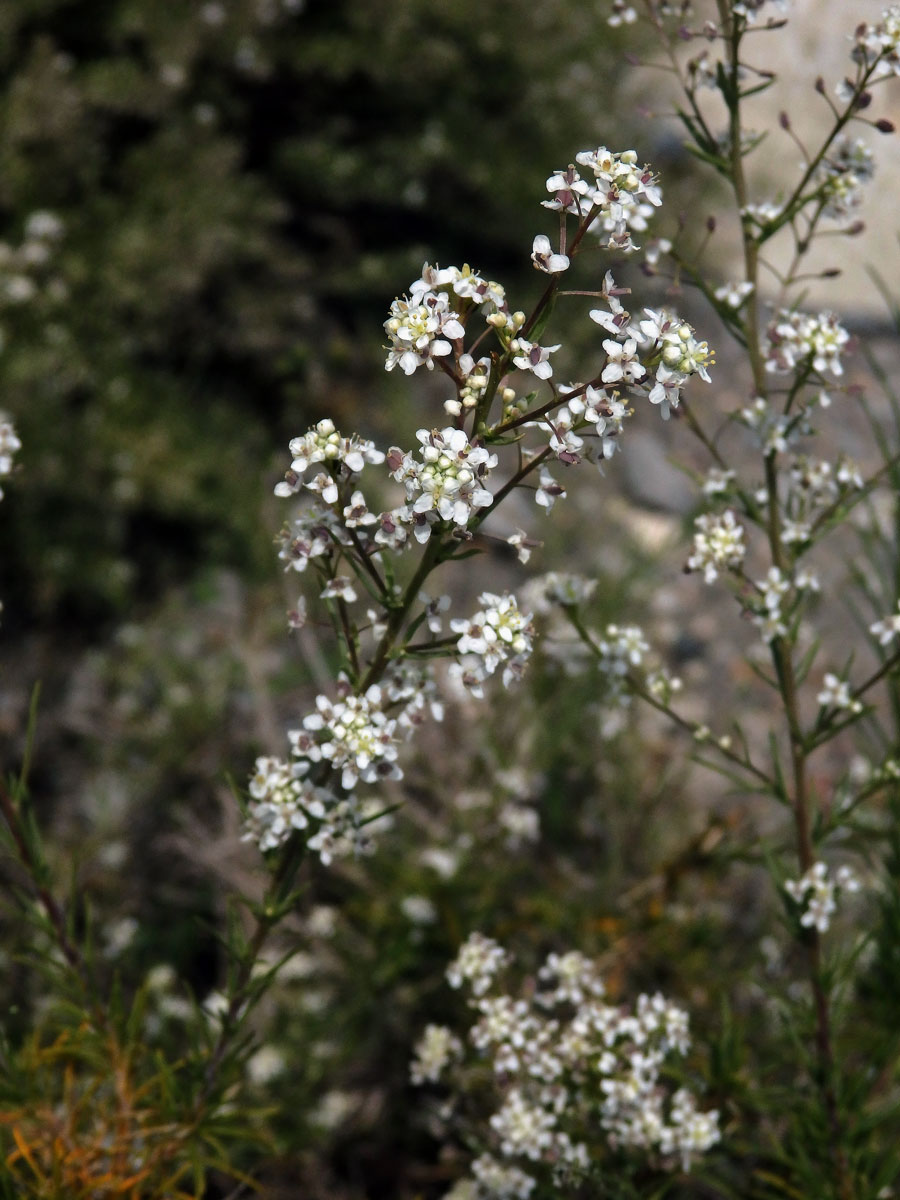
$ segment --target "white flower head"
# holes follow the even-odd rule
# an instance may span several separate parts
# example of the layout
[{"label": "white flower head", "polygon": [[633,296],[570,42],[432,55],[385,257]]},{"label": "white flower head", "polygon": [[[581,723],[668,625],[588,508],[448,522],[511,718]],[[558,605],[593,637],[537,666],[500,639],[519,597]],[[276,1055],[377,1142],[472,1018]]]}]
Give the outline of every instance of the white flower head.
[{"label": "white flower head", "polygon": [[[470,442],[464,430],[448,427],[441,430],[420,429],[416,434],[420,444],[420,460],[395,448],[388,454],[388,466],[394,479],[405,485],[411,516],[451,522],[456,528],[464,528],[477,510],[491,505],[493,497],[484,485],[498,459],[484,447]],[[424,520],[418,527],[425,532],[420,541],[428,540],[430,525]]]}]

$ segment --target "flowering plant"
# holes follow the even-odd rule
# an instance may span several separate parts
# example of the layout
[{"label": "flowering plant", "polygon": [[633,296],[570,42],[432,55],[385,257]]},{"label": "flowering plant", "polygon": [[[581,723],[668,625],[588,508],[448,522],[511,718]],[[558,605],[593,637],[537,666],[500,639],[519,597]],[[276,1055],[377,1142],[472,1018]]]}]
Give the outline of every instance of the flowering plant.
[{"label": "flowering plant", "polygon": [[[893,528],[885,535],[883,507],[900,475],[900,454],[873,420],[881,462],[860,465],[844,452],[817,458],[831,420],[851,404],[849,331],[834,311],[801,308],[808,250],[825,233],[852,233],[874,156],[844,131],[855,120],[890,133],[890,122],[865,117],[874,87],[900,73],[900,9],[852,33],[852,75],[832,90],[816,84],[830,115],[820,146],[804,154],[797,179],[772,198],[757,199],[747,163],[761,141],[744,126],[745,103],[773,81],[746,56],[750,34],[774,34],[785,22],[777,0],[721,1],[703,17],[688,3],[645,2],[641,14],[662,41],[692,153],[730,184],[743,278],[710,279],[686,221],[670,237],[648,236],[663,199],[659,178],[634,150],[584,149],[546,179],[547,231],[535,234],[529,258],[542,286],[530,310],[515,308],[502,285],[471,268],[425,264],[385,319],[385,371],[437,380],[435,410],[384,448],[326,415],[290,442],[290,464],[274,491],[288,512],[276,545],[287,578],[307,588],[287,616],[292,630],[329,629],[334,672],[286,734],[284,752],[260,755],[240,800],[243,839],[265,860],[265,892],[233,911],[225,940],[226,985],[201,1007],[158,1001],[152,1031],[177,1015],[191,1035],[180,1102],[171,1062],[155,1073],[133,1047],[135,1022],[103,1011],[91,966],[51,889],[23,774],[0,792],[12,853],[30,884],[30,903],[89,1016],[91,1062],[108,1054],[120,1084],[96,1125],[117,1148],[83,1169],[84,1187],[159,1196],[219,1165],[240,1086],[277,1077],[279,1060],[247,1054],[250,1013],[277,993],[281,962],[272,943],[293,925],[309,872],[347,872],[388,845],[394,810],[412,802],[406,774],[426,725],[453,711],[486,712],[494,696],[524,694],[533,661],[549,677],[582,680],[603,709],[596,741],[638,731],[641,708],[690,741],[688,757],[728,782],[728,817],[704,830],[665,875],[664,890],[690,859],[717,851],[723,879],[737,862],[751,869],[769,924],[770,997],[743,992],[732,1006],[778,1027],[771,1062],[747,1066],[724,1009],[718,1041],[692,1047],[687,1009],[655,987],[628,992],[609,948],[602,964],[578,948],[513,956],[482,929],[459,930],[446,982],[468,992],[472,1023],[464,1036],[450,998],[446,1022],[423,1021],[409,1075],[432,1099],[430,1132],[447,1147],[439,1193],[461,1200],[596,1195],[892,1196],[900,1178],[895,1136],[896,1030],[867,1043],[871,1064],[847,1042],[855,1003],[866,1004],[866,969],[898,972],[889,934],[900,920],[897,896],[876,895],[876,867],[896,875],[900,720],[900,612]],[[699,715],[668,651],[626,613],[603,614],[595,579],[552,572],[512,590],[493,581],[468,600],[462,578],[475,554],[497,552],[529,565],[584,462],[605,473],[634,417],[691,436],[699,498],[684,573],[731,595],[742,622],[728,637],[744,651],[744,680],[766,693],[763,730],[717,698],[715,715]],[[858,571],[857,591],[869,608],[853,645],[814,625],[837,586],[826,544],[854,527],[872,561],[888,556],[880,590]],[[714,394],[710,345],[672,306],[690,284],[706,302],[743,364],[740,399]],[[0,1117],[19,1131],[8,1164],[51,1181],[65,1138],[21,1134],[22,1114],[9,1107]],[[497,818],[507,853],[539,839],[541,820],[514,780]],[[581,310],[592,340],[577,379],[550,324],[569,333]],[[840,941],[841,917],[880,904],[882,939]],[[413,891],[400,906],[419,934],[438,919],[431,898]],[[11,424],[0,418],[0,476],[9,476],[19,443]],[[776,1058],[789,1054],[791,1103],[765,1082]],[[456,874],[454,855],[433,846],[424,862],[444,880]],[[630,260],[641,262],[647,305],[622,283]],[[611,26],[637,24],[638,10],[613,0]],[[781,232],[794,243],[786,265],[772,249]],[[144,986],[144,1000],[168,989],[158,976]],[[90,1125],[81,1096],[69,1108]]]}]

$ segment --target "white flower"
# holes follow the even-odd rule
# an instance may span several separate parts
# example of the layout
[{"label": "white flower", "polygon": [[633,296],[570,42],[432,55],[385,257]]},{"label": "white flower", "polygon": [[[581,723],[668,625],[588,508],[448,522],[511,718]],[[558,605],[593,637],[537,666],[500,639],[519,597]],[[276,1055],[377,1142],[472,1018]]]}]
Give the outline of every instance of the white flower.
[{"label": "white flower", "polygon": [[551,603],[570,607],[579,606],[587,602],[596,590],[598,580],[585,578],[575,574],[567,573],[549,572],[539,581],[544,597]]},{"label": "white flower", "polygon": [[484,1154],[472,1162],[472,1172],[479,1185],[477,1196],[497,1200],[528,1200],[536,1185],[536,1180],[515,1166],[502,1164],[490,1155]]},{"label": "white flower", "polygon": [[638,15],[635,9],[626,3],[626,0],[613,0],[613,10],[611,14],[607,19],[607,24],[611,27],[616,27],[625,24],[630,24],[637,21]]},{"label": "white flower", "polygon": [[697,340],[692,326],[667,310],[644,309],[647,319],[640,322],[640,334],[647,347],[646,356],[649,361],[658,361],[654,385],[649,394],[650,403],[659,404],[662,417],[667,420],[671,408],[677,407],[681,389],[691,376],[697,375],[706,382],[710,381],[708,367],[714,365],[714,358],[707,343]]},{"label": "white flower", "polygon": [[[593,963],[577,951],[551,954],[537,975],[543,989],[530,982],[517,997],[497,992],[497,974],[508,963],[503,949],[494,942],[474,933],[447,972],[453,987],[469,981],[476,1018],[469,1032],[469,1041],[492,1070],[499,1103],[489,1121],[489,1143],[500,1156],[551,1164],[580,1179],[592,1164],[588,1148],[581,1140],[586,1112],[596,1114],[612,1148],[639,1148],[672,1168],[689,1169],[693,1159],[719,1141],[717,1111],[700,1112],[695,1095],[683,1088],[670,1095],[664,1079],[668,1058],[685,1055],[690,1047],[688,1014],[661,994],[641,995],[633,1006],[604,1004],[604,985]],[[484,1154],[471,1167],[481,1187],[474,1195],[482,1198],[526,1196],[533,1186],[526,1175],[513,1179],[492,1155]],[[443,1064],[447,1034],[435,1036],[437,1060]]]},{"label": "white flower", "polygon": [[539,485],[536,490],[535,499],[537,504],[549,512],[557,499],[564,498],[567,494],[565,488],[556,481],[547,468],[542,466],[539,477]]},{"label": "white flower", "polygon": [[817,701],[820,705],[848,711],[857,714],[862,712],[863,706],[861,702],[853,698],[850,689],[849,683],[833,673],[825,673],[823,681],[823,686],[817,697]]},{"label": "white flower", "polygon": [[579,452],[584,444],[583,439],[574,432],[576,418],[567,406],[561,406],[551,415],[545,416],[541,422],[547,425],[551,432],[549,445],[558,459],[570,466],[580,461]]},{"label": "white flower", "polygon": [[722,469],[715,467],[708,469],[706,477],[702,486],[703,495],[712,496],[726,493],[735,479],[735,472],[731,469]]},{"label": "white flower", "polygon": [[894,614],[872,624],[869,628],[869,632],[876,638],[882,646],[887,646],[900,632],[900,601],[898,601],[898,613]]},{"label": "white flower", "polygon": [[765,579],[758,584],[762,594],[763,603],[770,613],[780,612],[782,598],[789,590],[790,584],[778,567],[772,566],[768,571]]},{"label": "white flower", "polygon": [[639,167],[635,151],[612,153],[603,146],[595,150],[581,151],[576,156],[576,162],[593,175],[593,181],[584,178],[573,165],[550,176],[545,184],[554,197],[543,205],[557,211],[567,211],[585,219],[591,213],[591,228],[603,238],[608,247],[625,251],[636,249],[630,235],[631,230],[645,229],[648,216],[662,201],[657,179],[647,167]]},{"label": "white flower", "polygon": [[601,375],[601,380],[605,383],[619,382],[634,383],[646,376],[646,370],[637,357],[637,344],[634,338],[628,338],[623,344],[610,340],[604,340],[603,345],[609,359]]},{"label": "white flower", "polygon": [[322,503],[316,503],[313,508],[297,517],[290,527],[285,527],[280,533],[277,540],[280,545],[279,558],[286,563],[285,570],[305,571],[311,559],[327,555],[331,550],[335,541],[343,543],[347,536],[339,524],[332,510]]},{"label": "white flower", "polygon": [[55,241],[62,237],[64,230],[64,225],[61,219],[55,214],[46,210],[38,210],[31,213],[26,220],[24,228],[24,236],[26,240],[49,241]]},{"label": "white flower", "polygon": [[515,548],[518,561],[524,565],[530,560],[533,549],[541,546],[541,543],[531,538],[522,529],[517,529],[513,534],[506,538],[507,543]]},{"label": "white flower", "polygon": [[514,365],[520,369],[529,371],[542,380],[546,380],[552,377],[553,369],[549,361],[549,355],[560,348],[560,344],[547,347],[542,347],[523,338],[515,338],[509,345],[514,354],[513,361]]},{"label": "white flower", "polygon": [[348,577],[338,575],[329,580],[320,595],[320,599],[329,599],[333,598],[340,599],[348,603],[356,602],[357,594]]},{"label": "white flower", "polygon": [[754,285],[749,281],[743,281],[722,285],[714,291],[714,297],[734,309],[739,309],[752,292]]},{"label": "white flower", "polygon": [[621,627],[616,624],[608,624],[598,645],[603,657],[601,664],[604,670],[613,675],[624,675],[627,671],[628,666],[640,666],[650,647],[640,627],[635,625],[629,625]]},{"label": "white flower", "polygon": [[531,258],[535,268],[550,274],[558,274],[567,270],[570,264],[570,260],[565,254],[553,252],[549,239],[546,235],[540,234],[534,238]]}]

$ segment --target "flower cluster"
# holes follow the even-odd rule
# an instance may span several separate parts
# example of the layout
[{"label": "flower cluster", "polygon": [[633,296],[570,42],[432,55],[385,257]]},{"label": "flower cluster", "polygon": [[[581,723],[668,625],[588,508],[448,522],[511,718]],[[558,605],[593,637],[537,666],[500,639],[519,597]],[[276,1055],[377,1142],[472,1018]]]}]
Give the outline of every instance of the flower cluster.
[{"label": "flower cluster", "polygon": [[333,422],[327,418],[320,421],[304,435],[291,440],[289,447],[293,460],[284,481],[275,486],[275,495],[287,497],[297,493],[304,484],[304,473],[311,467],[322,463],[330,474],[321,473],[312,481],[305,484],[309,490],[319,493],[326,503],[333,504],[339,498],[335,477],[342,466],[349,477],[358,475],[367,463],[377,465],[384,461],[385,455],[374,447],[373,443],[354,434],[347,437],[337,431]]},{"label": "flower cluster", "polygon": [[[0,411],[0,480],[11,476],[13,469],[13,456],[21,447],[21,442],[16,434],[14,426],[7,416]],[[0,485],[0,499],[3,499],[3,489]]]},{"label": "flower cluster", "polygon": [[789,373],[808,361],[813,370],[821,373],[828,372],[835,376],[843,375],[841,356],[850,338],[849,332],[841,326],[833,312],[823,312],[815,315],[794,311],[780,310],[767,330],[764,348],[767,370],[779,373]]},{"label": "flower cluster", "polygon": [[346,790],[352,790],[359,780],[370,783],[386,778],[399,779],[403,775],[397,763],[396,718],[388,718],[383,711],[384,696],[380,687],[373,684],[363,695],[357,695],[345,684],[339,687],[338,697],[334,702],[322,694],[316,698],[316,711],[303,719],[303,730],[288,731],[293,752],[306,766],[325,761],[340,775],[341,786]]},{"label": "flower cluster", "polygon": [[533,647],[533,628],[531,614],[523,614],[518,607],[515,596],[506,593],[502,596],[491,593],[484,593],[478,598],[482,608],[469,619],[455,619],[450,622],[451,631],[460,635],[457,644],[457,651],[460,657],[454,673],[477,696],[482,696],[481,684],[502,665],[504,687],[522,674]]},{"label": "flower cluster", "polygon": [[[500,670],[505,687],[522,674],[533,647],[532,617],[508,594],[484,593],[474,616],[449,622],[453,637],[439,638],[443,604],[403,588],[388,557],[440,539],[439,552],[426,551],[418,567],[423,583],[431,567],[452,556],[452,542],[472,539],[496,504],[515,487],[531,488],[537,504],[548,511],[567,490],[547,468],[548,451],[566,468],[587,459],[601,468],[617,449],[629,409],[626,390],[646,395],[667,415],[691,374],[708,380],[709,350],[678,317],[649,310],[639,329],[618,298],[626,293],[607,272],[599,296],[606,306],[590,313],[607,334],[602,365],[590,382],[551,386],[549,402],[536,402],[534,393],[520,398],[510,382],[516,368],[543,382],[552,379],[551,355],[560,347],[540,344],[533,330],[538,314],[510,310],[503,287],[469,268],[425,264],[405,296],[394,301],[384,327],[389,339],[386,367],[407,373],[440,365],[455,392],[442,402],[452,424],[417,430],[418,450],[390,449],[386,455],[358,434],[346,436],[327,418],[290,443],[291,467],[275,494],[306,500],[279,536],[279,555],[288,570],[313,573],[345,655],[336,697],[319,695],[315,708],[289,736],[295,760],[291,768],[265,759],[251,789],[248,833],[267,850],[285,842],[295,829],[330,830],[329,854],[348,830],[356,836],[362,821],[356,786],[400,777],[397,745],[429,715],[440,719],[442,708],[433,677],[409,665],[418,652],[454,658],[448,675],[479,697],[486,680]],[[613,153],[602,147],[577,154],[577,164],[550,178],[548,208],[576,215],[580,234],[567,240],[565,218],[556,247],[544,233],[533,238],[533,266],[552,278],[566,271],[584,232],[593,225],[613,248],[632,249],[630,232],[641,228],[661,197],[655,178],[632,151]],[[393,509],[371,508],[358,479],[365,467],[382,465],[406,495]],[[510,847],[535,839],[539,825],[533,808],[509,803],[496,817]],[[614,675],[627,662],[639,662],[643,645],[639,630],[611,628],[605,656]],[[490,489],[491,474],[500,462],[490,443],[516,443],[517,464],[498,493]],[[538,542],[519,529],[508,540],[524,563]],[[306,601],[301,597],[288,617],[292,629],[306,624]],[[539,429],[544,445],[523,445],[520,436]],[[475,355],[488,332],[500,349]],[[356,606],[368,596],[372,602],[363,619]],[[654,256],[671,244],[656,238]],[[469,329],[477,315],[487,328]]]},{"label": "flower cluster", "polygon": [[452,267],[441,269],[425,263],[421,277],[410,284],[409,297],[394,299],[384,328],[391,342],[385,366],[388,371],[399,365],[404,374],[411,375],[420,365],[433,370],[436,360],[448,357],[465,336],[464,311],[473,307],[481,307],[493,313],[506,312],[505,293],[501,285],[477,275],[466,265],[462,268]]},{"label": "flower cluster", "polygon": [[391,305],[390,316],[383,326],[391,340],[391,347],[385,365],[388,371],[399,365],[405,374],[410,375],[421,365],[433,370],[435,358],[449,355],[452,350],[451,340],[462,339],[465,331],[458,314],[449,308],[449,299],[446,293],[427,293],[418,303],[407,299],[395,299]]},{"label": "flower cluster", "polygon": [[463,1047],[459,1039],[446,1027],[430,1024],[426,1028],[416,1047],[416,1057],[411,1065],[410,1072],[411,1081],[416,1085],[421,1085],[426,1082],[437,1082],[443,1072],[451,1062],[462,1057]]},{"label": "flower cluster", "polygon": [[25,222],[22,241],[17,247],[0,240],[0,308],[15,308],[33,301],[42,293],[53,299],[65,299],[66,285],[58,278],[47,279],[47,271],[52,263],[54,250],[65,232],[60,218],[53,213],[45,210],[31,212]]},{"label": "flower cluster", "polygon": [[833,879],[830,878],[826,864],[820,861],[813,864],[799,880],[787,880],[784,885],[786,892],[803,910],[800,916],[800,925],[809,928],[813,927],[820,933],[825,933],[829,929],[831,918],[836,910],[836,894],[841,891],[855,892],[860,890],[860,882],[850,868],[845,866],[838,868]]},{"label": "flower cluster", "polygon": [[687,568],[691,571],[703,570],[704,581],[709,584],[716,580],[721,570],[734,570],[740,567],[745,557],[746,547],[743,538],[744,530],[730,509],[721,514],[705,513],[696,519],[692,553],[687,560]]},{"label": "flower cluster", "polygon": [[854,35],[854,44],[851,56],[855,62],[867,68],[875,68],[874,79],[900,74],[900,6],[892,5],[884,11],[881,21],[875,25],[864,22],[857,26]]},{"label": "flower cluster", "polygon": [[478,509],[490,506],[493,498],[484,486],[491,469],[497,465],[497,455],[471,442],[464,430],[448,427],[440,431],[421,429],[417,432],[421,461],[417,461],[411,452],[404,453],[398,448],[393,448],[388,454],[388,463],[393,479],[404,484],[413,517],[421,519],[421,524],[416,524],[415,535],[419,541],[427,541],[431,533],[431,524],[440,519],[462,530]]},{"label": "flower cluster", "polygon": [[625,251],[636,248],[631,239],[631,231],[646,228],[648,213],[662,202],[657,180],[648,167],[638,167],[637,154],[632,150],[616,153],[600,147],[596,150],[579,152],[575,163],[591,172],[585,179],[573,164],[547,178],[546,186],[554,199],[544,202],[545,207],[558,211],[565,211],[584,218],[591,214],[591,227],[605,237],[607,247]]},{"label": "flower cluster", "polygon": [[504,949],[495,941],[476,931],[462,944],[455,960],[447,967],[446,976],[452,987],[459,988],[465,982],[476,997],[486,993],[493,983],[496,975],[507,963],[509,957]]},{"label": "flower cluster", "polygon": [[863,140],[844,137],[838,141],[830,154],[822,160],[815,174],[816,181],[820,183],[825,204],[823,215],[835,219],[842,219],[862,203],[863,186],[874,177],[875,168],[873,154]]},{"label": "flower cluster", "polygon": [[431,672],[417,664],[398,662],[387,668],[380,686],[373,685],[361,695],[355,694],[345,678],[338,680],[336,701],[321,694],[316,701],[316,711],[304,717],[301,728],[287,732],[295,761],[289,764],[275,757],[259,757],[250,784],[244,839],[255,841],[264,852],[282,846],[294,830],[306,830],[305,843],[327,865],[332,859],[370,850],[373,844],[365,832],[384,808],[375,797],[357,796],[358,784],[403,778],[397,761],[399,741],[410,738],[428,716],[440,722],[444,711]]},{"label": "flower cluster", "polygon": [[[660,1076],[669,1059],[686,1055],[690,1045],[687,1013],[661,995],[641,995],[632,1009],[605,1002],[605,987],[592,961],[579,953],[551,954],[538,972],[538,986],[516,997],[499,990],[497,976],[509,959],[497,942],[473,933],[447,972],[452,987],[468,984],[475,1020],[467,1035],[479,1058],[486,1058],[492,1068],[498,1103],[486,1126],[487,1152],[472,1164],[476,1196],[527,1196],[548,1169],[584,1177],[604,1151],[590,1136],[598,1125],[611,1148],[643,1150],[663,1166],[688,1170],[693,1160],[719,1141],[718,1113],[699,1111],[694,1095],[684,1087],[669,1095]],[[456,1057],[454,1034],[429,1027],[417,1048],[414,1076],[436,1082]],[[465,1075],[457,1071],[454,1077],[465,1087]]]},{"label": "flower cluster", "polygon": [[639,323],[644,342],[648,347],[647,360],[650,365],[656,365],[655,382],[649,393],[650,402],[660,406],[661,416],[666,419],[679,402],[681,389],[694,374],[707,382],[711,381],[707,370],[715,361],[707,343],[697,339],[692,326],[669,311],[645,309],[646,319]]},{"label": "flower cluster", "polygon": [[254,840],[263,852],[275,849],[287,840],[292,831],[309,827],[311,820],[319,822],[336,806],[337,800],[333,793],[314,785],[306,777],[301,763],[288,763],[276,757],[261,757],[256,760],[255,769],[249,783],[250,800],[244,840]]}]

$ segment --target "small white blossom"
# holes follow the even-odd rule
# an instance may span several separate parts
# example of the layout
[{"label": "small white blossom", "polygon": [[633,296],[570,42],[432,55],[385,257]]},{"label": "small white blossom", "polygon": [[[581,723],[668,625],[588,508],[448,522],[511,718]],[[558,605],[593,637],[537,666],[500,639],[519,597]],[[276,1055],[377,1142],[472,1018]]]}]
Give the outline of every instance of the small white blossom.
[{"label": "small white blossom", "polygon": [[723,494],[728,492],[735,478],[734,470],[714,467],[709,469],[702,486],[703,495],[711,496]]},{"label": "small white blossom", "polygon": [[797,904],[804,908],[800,916],[800,924],[805,927],[814,927],[820,934],[829,930],[831,918],[836,910],[836,892],[841,891],[853,892],[859,890],[860,884],[852,870],[845,866],[838,869],[834,879],[830,879],[826,864],[820,861],[813,864],[799,880],[787,880],[784,885],[786,891]]},{"label": "small white blossom", "polygon": [[507,544],[515,548],[519,563],[526,564],[530,559],[533,549],[540,547],[543,544],[533,539],[522,530],[518,528],[513,534],[506,538]]},{"label": "small white blossom", "polygon": [[329,580],[326,586],[320,594],[320,599],[329,599],[336,598],[351,603],[357,600],[357,594],[348,577],[338,575]]},{"label": "small white blossom", "polygon": [[861,713],[863,709],[863,704],[852,696],[849,683],[833,673],[825,673],[823,681],[823,686],[817,697],[817,702],[824,707],[833,707],[840,710],[845,710],[855,714]]},{"label": "small white blossom", "polygon": [[879,642],[883,646],[889,645],[900,633],[900,601],[898,601],[898,613],[889,616],[870,625],[869,631]]},{"label": "small white blossom", "polygon": [[513,363],[518,369],[529,371],[542,380],[546,380],[552,377],[553,369],[549,361],[549,355],[560,348],[560,344],[547,347],[542,347],[523,338],[516,337],[510,344],[510,349],[514,352]]},{"label": "small white blossom", "polygon": [[567,270],[570,264],[570,260],[565,254],[553,252],[549,238],[541,233],[534,238],[531,258],[535,267],[543,272],[551,274],[558,274]]},{"label": "small white blossom", "polygon": [[528,1200],[536,1185],[536,1180],[515,1166],[502,1164],[490,1155],[482,1155],[472,1162],[472,1172],[479,1186],[477,1197],[492,1200]]},{"label": "small white blossom", "polygon": [[537,504],[549,512],[557,499],[565,498],[567,494],[565,488],[555,480],[547,468],[542,466],[539,477],[539,485],[536,490],[535,499]]},{"label": "small white blossom", "polygon": [[735,283],[730,283],[721,286],[714,291],[715,298],[721,301],[731,308],[736,309],[740,308],[752,292],[754,285],[748,280]]},{"label": "small white blossom", "polygon": [[666,419],[679,402],[681,389],[694,374],[706,382],[710,381],[708,369],[715,361],[708,344],[697,339],[692,326],[667,310],[645,309],[646,319],[640,322],[640,334],[646,347],[645,356],[648,362],[657,362],[655,382],[649,393],[650,402],[660,406],[661,416]]},{"label": "small white blossom", "polygon": [[336,803],[336,797],[325,788],[313,786],[304,776],[305,772],[300,764],[290,764],[273,757],[261,757],[256,760],[255,770],[249,784],[250,797],[244,839],[255,841],[263,852],[275,849],[286,841],[293,831],[307,829],[311,820],[322,820]]},{"label": "small white blossom", "polygon": [[624,24],[631,24],[637,21],[638,15],[636,11],[631,5],[627,4],[627,0],[613,0],[613,10],[610,16],[607,18],[607,22],[610,27],[617,27]]},{"label": "small white blossom", "polygon": [[634,383],[642,379],[647,374],[646,369],[639,360],[637,353],[637,343],[632,337],[621,343],[606,339],[602,344],[607,353],[607,363],[602,372],[601,379],[604,383],[613,383],[617,382]]}]

